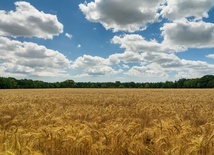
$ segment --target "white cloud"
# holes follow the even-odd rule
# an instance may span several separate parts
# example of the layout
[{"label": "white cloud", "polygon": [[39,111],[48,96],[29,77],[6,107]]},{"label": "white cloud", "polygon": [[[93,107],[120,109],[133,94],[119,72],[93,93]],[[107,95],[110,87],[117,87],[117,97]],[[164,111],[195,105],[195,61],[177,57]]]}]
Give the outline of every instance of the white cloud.
[{"label": "white cloud", "polygon": [[191,60],[180,59],[179,57],[174,54],[158,53],[148,53],[150,52],[142,54],[143,60],[144,61],[148,63],[155,63],[161,66],[164,70],[168,71],[172,71],[189,70],[194,70],[200,73],[205,72],[206,72],[208,75],[210,71],[210,73],[214,73],[214,71],[212,71],[212,69],[214,66],[214,64],[210,64],[206,62],[203,61]]},{"label": "white cloud", "polygon": [[159,13],[158,15],[158,10],[160,7],[160,3],[164,3],[164,0],[135,0],[130,2],[129,0],[96,0],[93,2],[81,4],[79,6],[80,10],[85,14],[87,20],[94,22],[98,22],[102,24],[106,29],[111,29],[115,32],[120,30],[125,31],[132,32],[145,29],[148,22],[149,23],[154,23],[152,22],[158,21]]},{"label": "white cloud", "polygon": [[113,64],[118,64],[122,61],[125,63],[136,63],[141,61],[141,57],[140,54],[128,51],[127,51],[123,53],[116,53],[109,56],[109,61]]},{"label": "white cloud", "polygon": [[87,20],[94,22],[98,22],[102,24],[106,29],[111,29],[115,32],[122,30],[123,31],[133,32],[145,29],[148,23],[153,23],[158,21],[160,16],[172,20],[178,20],[184,18],[192,17],[195,19],[202,19],[202,17],[208,17],[208,12],[214,5],[214,0],[196,0],[198,1],[192,0],[151,0],[135,0],[131,2],[128,0],[96,0],[89,3],[85,2],[84,4],[80,4],[79,7],[86,17]]},{"label": "white cloud", "polygon": [[148,65],[137,66],[133,66],[128,72],[124,73],[131,76],[142,77],[152,77],[165,78],[169,77],[169,76],[165,70],[157,64],[156,63],[152,63]]},{"label": "white cloud", "polygon": [[214,59],[214,54],[210,54],[206,55],[207,59],[208,58]]},{"label": "white cloud", "polygon": [[175,20],[183,18],[192,17],[196,17],[194,18],[199,19],[203,17],[208,17],[208,12],[214,5],[214,1],[212,0],[169,0],[165,1],[168,3],[162,7],[161,14],[162,16],[171,20]]},{"label": "white cloud", "polygon": [[194,22],[187,21],[186,19],[181,19],[183,20],[177,20],[172,23],[165,23],[163,27],[161,28],[162,32],[162,35],[164,38],[163,44],[174,47],[181,48],[187,50],[187,48],[213,48],[214,46],[214,24],[212,23],[206,23],[202,21]]},{"label": "white cloud", "polygon": [[129,65],[123,64],[123,68],[127,69],[130,68]]},{"label": "white cloud", "polygon": [[177,72],[177,74],[175,76],[176,79],[187,78],[187,79],[190,78],[188,79],[203,77],[201,76],[208,75],[209,75],[213,73],[211,70],[211,73],[206,72],[208,71],[204,72],[198,72],[197,70],[191,69],[187,70],[183,69],[183,70]]},{"label": "white cloud", "polygon": [[[204,61],[193,60],[189,60],[181,59],[175,55],[173,54],[155,53],[149,54],[151,55],[149,61],[155,63],[159,64],[163,70],[164,69],[167,72],[177,72],[176,77],[182,73],[184,73],[188,74],[189,78],[198,77],[209,74],[214,74],[214,69],[213,71],[214,65],[214,64],[210,64]],[[144,57],[145,59],[148,57]]]},{"label": "white cloud", "polygon": [[168,52],[177,51],[178,49],[177,47],[177,49],[170,45],[170,46],[167,44],[159,43],[155,40],[152,40],[148,41],[143,37],[137,34],[127,34],[123,36],[114,36],[112,40],[112,43],[116,44],[120,44],[121,49],[122,48],[124,48],[128,51],[137,52]]},{"label": "white cloud", "polygon": [[[128,63],[132,63],[132,62],[136,65],[133,66],[126,72],[124,74],[134,77],[146,77],[154,80],[156,78],[164,79],[169,78],[170,74],[175,74],[175,77],[181,77],[182,73],[186,73],[182,75],[186,78],[188,74],[188,78],[198,77],[209,74],[214,74],[214,64],[210,64],[204,61],[191,60],[187,60],[179,58],[179,57],[172,53],[167,53],[149,52],[151,51],[140,53],[142,54],[132,52],[128,52],[126,51],[123,53],[110,55],[109,57],[109,61],[113,64],[125,63],[124,68],[130,68],[128,67],[130,66],[126,65]],[[141,65],[137,65],[138,62]],[[135,60],[136,61],[129,61],[131,60]]]},{"label": "white cloud", "polygon": [[161,67],[166,68],[176,68],[181,67],[183,66],[181,62],[180,57],[179,59],[176,55],[172,54],[160,53],[150,52],[146,52],[148,53],[143,53],[142,55],[142,59],[144,62],[151,63],[156,63],[160,65]]},{"label": "white cloud", "polygon": [[2,71],[2,76],[10,74],[11,76],[15,75],[24,76],[44,76],[48,77],[61,76],[65,76],[67,75],[66,71],[70,66],[70,61],[62,54],[58,52],[36,44],[31,42],[23,42],[7,39],[9,38],[4,37],[0,37],[0,67]]},{"label": "white cloud", "polygon": [[[172,74],[176,77],[197,77],[209,74],[214,74],[213,67],[214,69],[214,64],[210,64],[204,61],[190,60],[182,59],[175,55],[176,52],[188,52],[187,50],[191,48],[214,48],[214,23],[207,23],[203,21],[203,17],[208,17],[208,12],[214,5],[214,0],[201,0],[197,1],[189,0],[176,1],[170,0],[159,1],[153,0],[136,0],[131,2],[127,0],[96,0],[89,3],[80,4],[79,7],[89,21],[101,23],[106,29],[111,29],[115,32],[120,31],[124,31],[133,32],[144,29],[147,25],[149,23],[157,22],[160,15],[164,18],[171,20],[169,23],[165,23],[160,29],[162,39],[161,43],[154,39],[153,40],[149,40],[138,34],[127,34],[119,36],[114,36],[111,41],[113,44],[117,44],[124,49],[124,53],[117,53],[110,55],[108,59],[101,58],[103,62],[108,62],[107,66],[121,66],[121,68],[130,68],[124,74],[136,77],[169,78]],[[214,58],[213,54],[208,54],[206,58]],[[102,66],[102,63],[96,63]]]},{"label": "white cloud", "polygon": [[78,43],[77,48],[81,48],[81,44],[79,44]]},{"label": "white cloud", "polygon": [[21,36],[28,37],[35,37],[47,39],[52,39],[53,37],[58,35],[63,32],[63,26],[58,20],[56,15],[47,14],[41,11],[39,11],[29,3],[27,2],[21,1],[17,1],[19,2],[15,2],[16,7],[16,11],[11,11],[7,12],[3,10],[0,10],[0,35],[3,36],[8,36],[17,37]]},{"label": "white cloud", "polygon": [[85,73],[81,74],[79,74],[72,77],[76,78],[87,77],[90,77],[90,75]]},{"label": "white cloud", "polygon": [[[116,36],[112,39],[112,43],[121,45],[119,46],[125,49],[124,53],[119,53],[113,54],[109,56],[109,61],[114,64],[120,64],[121,62],[126,63],[141,63],[141,65],[136,65],[130,68],[130,70],[124,73],[133,77],[148,77],[155,78],[159,77],[162,78],[166,78],[175,73],[177,78],[184,72],[190,76],[188,77],[199,77],[208,74],[214,74],[213,67],[214,69],[214,65],[203,61],[197,61],[181,59],[173,53],[187,50],[189,48],[197,48],[208,47],[209,43],[212,47],[211,41],[212,43],[213,39],[207,39],[205,44],[201,39],[194,38],[196,46],[191,45],[192,40],[187,37],[183,36],[181,40],[185,40],[186,46],[182,45],[178,40],[174,41],[173,38],[167,37],[170,35],[169,31],[164,31],[167,29],[163,29],[164,42],[159,43],[155,40],[147,41],[142,36],[134,34],[127,35],[121,36]],[[199,31],[209,32],[209,28],[197,29],[199,33],[203,38],[202,32]],[[175,38],[179,33],[175,31],[177,29],[173,28],[169,30],[173,33],[176,33]],[[184,35],[191,35],[191,33],[186,29],[185,33],[181,33]],[[193,26],[192,28],[194,32],[192,35],[196,33]],[[212,55],[206,56],[211,57]]]},{"label": "white cloud", "polygon": [[[21,36],[26,37],[35,37],[47,39],[51,39],[63,32],[63,26],[58,20],[56,16],[39,11],[29,3],[21,1],[15,3],[17,10],[7,12],[0,9],[0,71],[2,75],[11,76],[39,76],[43,77],[68,76],[67,69],[70,68],[80,71],[76,77],[88,77],[95,76],[98,78],[104,78],[122,73],[129,76],[138,77],[158,78],[166,79],[173,74],[176,78],[180,78],[184,77],[189,78],[202,76],[208,74],[214,74],[214,64],[210,64],[204,61],[190,60],[182,59],[175,55],[175,52],[182,52],[186,51],[190,48],[214,48],[214,23],[205,23],[201,17],[208,17],[207,13],[214,4],[214,0],[200,0],[196,1],[190,0],[175,1],[171,0],[135,0],[131,2],[127,0],[96,0],[89,3],[80,4],[79,8],[85,15],[87,20],[101,23],[106,29],[110,29],[114,32],[120,31],[133,32],[145,29],[149,23],[158,22],[160,15],[172,21],[165,23],[160,30],[163,41],[149,40],[138,34],[127,34],[119,36],[114,36],[111,41],[113,44],[117,44],[124,49],[124,53],[115,53],[106,58],[96,56],[84,55],[78,58],[71,63],[65,56],[57,51],[52,50],[34,43],[16,41],[2,36],[17,37]],[[209,54],[205,57],[214,59],[214,54]],[[63,34],[71,39],[72,35],[68,33]],[[185,19],[191,16],[192,21]],[[77,44],[77,48],[81,48],[81,44]],[[128,72],[123,73],[122,69]]]},{"label": "white cloud", "polygon": [[111,64],[108,59],[106,59],[96,56],[95,57],[88,55],[83,55],[83,57],[80,57],[75,60],[72,64],[71,67],[74,69],[80,70],[84,72],[83,74],[84,76],[88,75],[93,76],[108,75],[106,76],[116,74],[121,72],[121,70],[116,71],[111,67],[110,66]]},{"label": "white cloud", "polygon": [[156,40],[152,40],[148,41],[143,37],[137,34],[128,34],[121,36],[114,36],[111,42],[114,44],[119,44],[120,48],[124,48],[127,51],[136,52],[152,52],[165,53],[182,52],[187,50],[190,48],[213,48],[214,46],[214,24],[210,23],[206,23],[202,21],[194,22],[190,22],[184,19],[180,20],[177,20],[171,23],[165,23],[163,27],[161,28],[160,28],[162,32],[163,40],[160,44]]},{"label": "white cloud", "polygon": [[72,35],[68,33],[67,33],[64,35],[70,39],[72,38]]}]

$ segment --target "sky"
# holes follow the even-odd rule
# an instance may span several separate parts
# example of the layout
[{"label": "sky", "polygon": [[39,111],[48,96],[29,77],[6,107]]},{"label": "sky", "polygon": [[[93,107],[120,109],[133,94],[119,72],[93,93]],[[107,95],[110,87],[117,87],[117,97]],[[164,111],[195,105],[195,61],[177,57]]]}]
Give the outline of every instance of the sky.
[{"label": "sky", "polygon": [[214,0],[131,0],[65,0],[61,1],[45,0],[40,1],[36,0],[16,1],[18,0],[2,0],[0,3],[0,76],[5,77],[14,77],[18,79],[26,79],[41,80],[49,82],[63,81],[67,79],[71,79],[77,82],[113,82],[117,81],[126,82],[147,82],[174,81],[183,78],[197,78],[207,75],[214,75]]}]

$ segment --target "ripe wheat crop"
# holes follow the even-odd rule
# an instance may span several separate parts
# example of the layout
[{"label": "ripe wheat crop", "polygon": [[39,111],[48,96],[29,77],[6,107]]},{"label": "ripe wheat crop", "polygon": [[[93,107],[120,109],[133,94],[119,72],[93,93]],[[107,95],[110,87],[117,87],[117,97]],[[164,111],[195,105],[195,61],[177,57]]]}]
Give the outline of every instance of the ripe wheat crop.
[{"label": "ripe wheat crop", "polygon": [[0,90],[0,155],[214,155],[214,90],[171,90],[121,89],[66,89],[40,90]]}]

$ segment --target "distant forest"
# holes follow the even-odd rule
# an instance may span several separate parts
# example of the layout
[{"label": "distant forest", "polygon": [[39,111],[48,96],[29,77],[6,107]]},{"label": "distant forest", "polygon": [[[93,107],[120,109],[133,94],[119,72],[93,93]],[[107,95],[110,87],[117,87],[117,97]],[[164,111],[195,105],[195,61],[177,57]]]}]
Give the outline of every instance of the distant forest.
[{"label": "distant forest", "polygon": [[112,82],[76,82],[72,80],[68,80],[61,82],[56,82],[52,83],[35,80],[27,79],[20,79],[20,80],[10,77],[0,77],[0,89],[11,89],[32,88],[214,88],[214,75],[207,75],[200,78],[188,79],[183,78],[173,82],[172,81],[160,82],[147,82],[143,83],[137,82],[122,82],[118,81]]}]

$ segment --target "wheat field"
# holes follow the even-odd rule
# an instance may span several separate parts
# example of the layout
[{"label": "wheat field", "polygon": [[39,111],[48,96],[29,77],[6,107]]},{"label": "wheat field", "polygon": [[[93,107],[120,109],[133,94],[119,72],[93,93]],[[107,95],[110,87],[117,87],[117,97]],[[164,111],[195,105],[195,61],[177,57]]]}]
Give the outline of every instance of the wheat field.
[{"label": "wheat field", "polygon": [[0,155],[214,155],[214,90],[191,90],[187,89],[181,90],[169,89],[165,90],[161,89],[44,89],[28,90],[0,90]]}]

